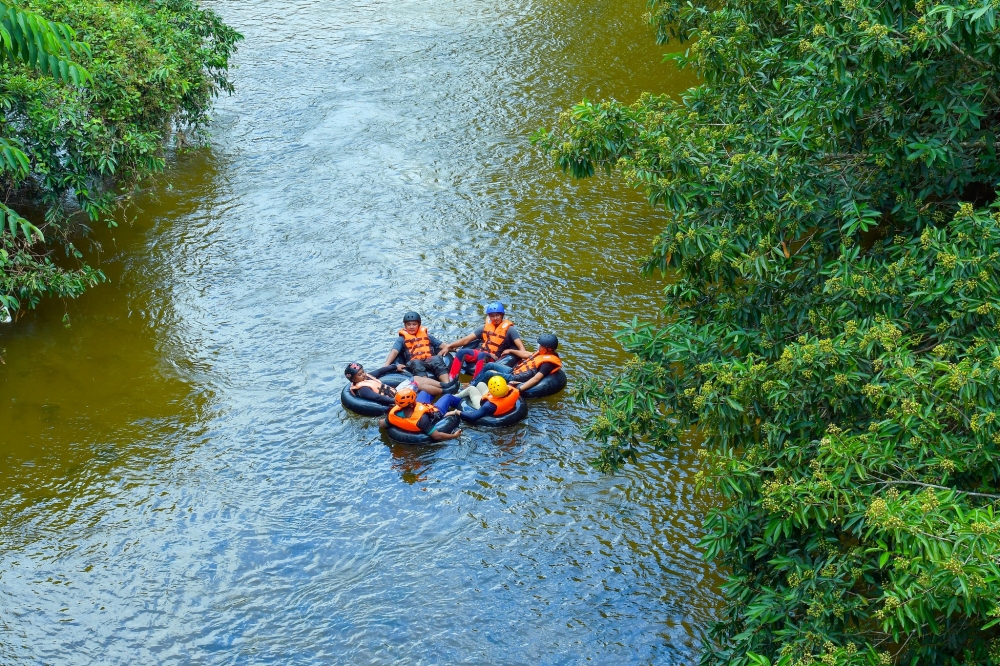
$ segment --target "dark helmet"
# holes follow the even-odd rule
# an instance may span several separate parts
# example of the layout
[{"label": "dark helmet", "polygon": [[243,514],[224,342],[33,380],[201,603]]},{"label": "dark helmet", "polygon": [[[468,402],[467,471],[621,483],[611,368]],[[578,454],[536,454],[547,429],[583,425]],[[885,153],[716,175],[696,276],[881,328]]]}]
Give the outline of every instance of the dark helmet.
[{"label": "dark helmet", "polygon": [[538,345],[542,346],[554,351],[558,348],[558,340],[556,335],[550,333],[539,335],[538,341]]},{"label": "dark helmet", "polygon": [[493,314],[495,313],[504,314],[505,312],[503,304],[498,301],[497,302],[493,302],[487,305],[486,310],[486,314]]},{"label": "dark helmet", "polygon": [[405,314],[403,318],[403,322],[406,323],[411,321],[415,321],[419,324],[421,320],[420,314],[414,311],[410,311]]},{"label": "dark helmet", "polygon": [[347,378],[351,380],[357,375],[357,373],[363,370],[363,366],[356,362],[351,362],[345,369],[344,373]]}]

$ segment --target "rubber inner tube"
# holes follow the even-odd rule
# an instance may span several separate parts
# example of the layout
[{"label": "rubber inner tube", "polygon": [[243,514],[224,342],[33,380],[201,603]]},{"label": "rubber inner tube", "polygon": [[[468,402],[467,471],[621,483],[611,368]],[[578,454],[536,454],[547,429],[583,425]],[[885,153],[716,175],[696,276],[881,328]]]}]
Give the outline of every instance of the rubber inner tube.
[{"label": "rubber inner tube", "polygon": [[[377,417],[387,414],[391,406],[383,405],[377,402],[364,399],[353,394],[350,390],[351,384],[346,384],[341,393],[341,401],[344,408],[363,416]],[[410,374],[397,372],[394,368],[380,368],[370,373],[371,376],[381,380],[385,384],[394,387],[406,380],[412,378]]]},{"label": "rubber inner tube", "polygon": [[[436,443],[428,434],[408,432],[392,425],[388,425],[386,429],[386,433],[391,440],[395,442],[410,445],[427,445]],[[455,431],[460,423],[460,418],[456,415],[448,416],[439,422],[435,430],[440,432],[451,433]]]},{"label": "rubber inner tube", "polygon": [[563,390],[567,384],[567,377],[564,371],[561,369],[556,372],[545,377],[537,384],[528,389],[521,392],[522,396],[529,399],[534,399],[541,398],[553,395]]},{"label": "rubber inner tube", "polygon": [[[472,426],[480,426],[494,428],[503,427],[513,425],[521,421],[527,417],[528,411],[527,404],[524,399],[519,398],[512,411],[499,417],[493,416],[484,417],[468,423]],[[470,412],[475,411],[472,406],[463,401],[462,406],[463,411]]]},{"label": "rubber inner tube", "polygon": [[384,383],[395,386],[402,382],[403,380],[412,378],[412,373],[405,371],[401,372],[397,370],[394,365],[390,365],[376,369],[367,374],[372,377],[382,380]]}]

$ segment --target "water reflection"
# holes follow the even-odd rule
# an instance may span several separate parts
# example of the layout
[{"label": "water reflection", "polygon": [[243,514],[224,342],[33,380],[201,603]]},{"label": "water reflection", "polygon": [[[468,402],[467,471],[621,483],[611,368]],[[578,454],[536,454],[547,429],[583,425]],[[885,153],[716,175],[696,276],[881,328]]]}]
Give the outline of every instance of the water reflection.
[{"label": "water reflection", "polygon": [[[171,220],[151,220],[134,208],[116,229],[99,229],[92,240],[94,262],[108,275],[109,282],[66,306],[50,302],[38,310],[25,312],[16,325],[0,328],[0,346],[6,349],[5,364],[0,371],[0,459],[5,473],[0,476],[0,497],[22,496],[27,500],[78,484],[79,474],[105,475],[124,459],[144,455],[143,444],[194,425],[210,403],[210,391],[190,382],[193,359],[177,334],[178,317],[169,291],[169,264],[158,250],[155,239]],[[212,169],[202,168],[201,187],[212,187]],[[211,369],[202,362],[202,372]]]},{"label": "water reflection", "polygon": [[414,447],[395,444],[383,437],[383,441],[387,444],[392,457],[392,467],[406,484],[422,483],[428,480],[427,474],[433,463],[437,449],[445,445],[436,445],[424,447]]}]

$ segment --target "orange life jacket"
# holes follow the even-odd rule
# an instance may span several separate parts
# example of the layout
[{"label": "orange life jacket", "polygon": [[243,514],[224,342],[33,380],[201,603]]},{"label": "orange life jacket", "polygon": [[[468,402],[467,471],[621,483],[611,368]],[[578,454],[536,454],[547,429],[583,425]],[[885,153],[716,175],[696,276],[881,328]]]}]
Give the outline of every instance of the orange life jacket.
[{"label": "orange life jacket", "polygon": [[366,380],[351,385],[350,390],[352,394],[357,395],[359,390],[364,387],[369,388],[376,393],[390,397],[395,397],[395,390],[391,387],[383,383],[376,378],[369,376]]},{"label": "orange life jacket", "polygon": [[436,407],[422,403],[416,403],[414,407],[413,412],[409,418],[402,415],[402,408],[395,406],[391,409],[388,415],[388,421],[390,424],[408,432],[421,433],[418,423],[425,414],[433,415],[440,412]]},{"label": "orange life jacket", "polygon": [[430,339],[426,327],[420,327],[415,335],[410,334],[404,329],[399,331],[399,335],[403,336],[405,345],[411,360],[425,360],[433,357]]},{"label": "orange life jacket", "polygon": [[492,354],[496,354],[505,341],[508,329],[514,325],[512,321],[503,319],[499,325],[495,326],[487,319],[483,329],[481,340],[480,348]]},{"label": "orange life jacket", "polygon": [[554,363],[555,369],[549,374],[553,374],[561,368],[561,359],[557,356],[550,354],[541,354],[537,351],[528,358],[517,364],[512,370],[512,375],[520,375],[530,372],[532,376],[538,372],[541,365],[545,363]]},{"label": "orange life jacket", "polygon": [[520,392],[517,388],[511,387],[506,396],[499,398],[488,392],[484,399],[496,405],[496,410],[493,416],[501,416],[513,411],[515,409],[517,400],[520,396]]}]

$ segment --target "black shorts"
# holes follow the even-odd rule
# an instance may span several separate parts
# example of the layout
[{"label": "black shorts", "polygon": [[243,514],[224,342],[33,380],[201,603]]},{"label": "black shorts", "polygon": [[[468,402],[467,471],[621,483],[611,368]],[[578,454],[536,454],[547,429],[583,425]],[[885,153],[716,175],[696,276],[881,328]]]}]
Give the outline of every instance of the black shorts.
[{"label": "black shorts", "polygon": [[436,379],[441,375],[449,372],[448,362],[442,357],[438,356],[434,356],[424,360],[411,360],[405,365],[414,375],[425,376]]}]

